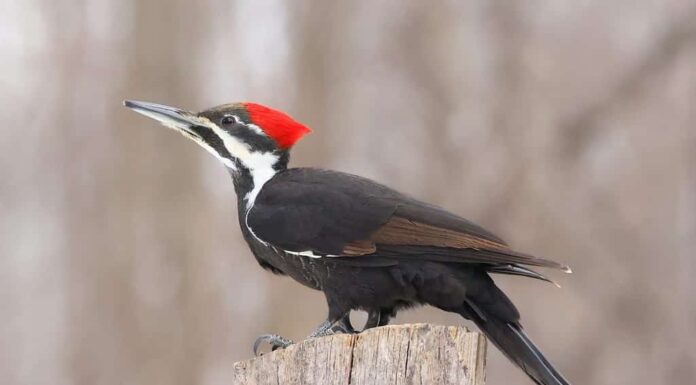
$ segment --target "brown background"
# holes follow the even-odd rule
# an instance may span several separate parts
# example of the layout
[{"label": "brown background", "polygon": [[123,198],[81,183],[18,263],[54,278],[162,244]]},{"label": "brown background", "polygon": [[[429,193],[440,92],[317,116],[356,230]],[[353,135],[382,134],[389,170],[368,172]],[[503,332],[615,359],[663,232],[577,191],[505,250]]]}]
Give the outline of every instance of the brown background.
[{"label": "brown background", "polygon": [[[255,335],[271,331],[299,339],[326,316],[322,295],[260,270],[237,230],[234,192],[225,170],[215,159],[185,139],[121,107],[124,97],[155,101],[197,110],[225,102],[252,100],[284,109],[316,130],[295,148],[293,164],[333,168],[374,178],[481,223],[518,248],[569,263],[575,275],[554,274],[564,289],[518,277],[498,280],[520,307],[527,330],[574,384],[687,384],[696,378],[696,91],[696,3],[692,1],[374,1],[207,1],[38,0],[0,2],[0,166],[0,384],[227,384],[233,361],[248,358]],[[497,352],[490,352],[489,384],[529,384],[528,380]],[[400,315],[398,322],[426,321],[457,325],[459,318],[433,309],[421,309]]]}]

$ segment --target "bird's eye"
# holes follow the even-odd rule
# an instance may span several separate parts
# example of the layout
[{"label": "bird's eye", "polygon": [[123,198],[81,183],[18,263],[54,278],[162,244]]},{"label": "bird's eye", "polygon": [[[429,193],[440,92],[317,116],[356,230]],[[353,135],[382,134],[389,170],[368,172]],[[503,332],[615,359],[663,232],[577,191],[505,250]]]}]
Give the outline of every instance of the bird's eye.
[{"label": "bird's eye", "polygon": [[231,125],[235,123],[236,121],[235,117],[232,115],[225,115],[221,120],[221,124],[224,125]]}]

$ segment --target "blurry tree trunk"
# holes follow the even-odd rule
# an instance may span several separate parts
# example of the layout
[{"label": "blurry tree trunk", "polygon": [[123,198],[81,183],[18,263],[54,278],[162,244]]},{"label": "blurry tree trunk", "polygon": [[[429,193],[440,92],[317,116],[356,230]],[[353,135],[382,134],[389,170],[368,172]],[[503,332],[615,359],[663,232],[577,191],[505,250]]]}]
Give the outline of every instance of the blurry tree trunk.
[{"label": "blurry tree trunk", "polygon": [[466,385],[483,385],[484,379],[486,340],[482,334],[468,331],[461,327],[415,324],[383,327],[352,335],[341,334],[329,337],[309,340],[255,359],[235,363],[233,385],[299,384],[314,385],[348,384],[361,385],[413,384]]}]

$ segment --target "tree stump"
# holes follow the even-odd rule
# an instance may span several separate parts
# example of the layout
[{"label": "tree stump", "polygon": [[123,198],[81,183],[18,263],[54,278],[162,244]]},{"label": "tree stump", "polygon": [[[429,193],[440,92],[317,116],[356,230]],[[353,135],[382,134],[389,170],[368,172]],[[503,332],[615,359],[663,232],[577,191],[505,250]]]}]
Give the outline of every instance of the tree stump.
[{"label": "tree stump", "polygon": [[415,324],[382,327],[351,335],[343,334],[307,340],[287,348],[266,354],[260,357],[234,364],[234,385],[408,385],[412,384],[463,385],[483,385],[485,377],[486,338],[481,334],[462,327]]}]

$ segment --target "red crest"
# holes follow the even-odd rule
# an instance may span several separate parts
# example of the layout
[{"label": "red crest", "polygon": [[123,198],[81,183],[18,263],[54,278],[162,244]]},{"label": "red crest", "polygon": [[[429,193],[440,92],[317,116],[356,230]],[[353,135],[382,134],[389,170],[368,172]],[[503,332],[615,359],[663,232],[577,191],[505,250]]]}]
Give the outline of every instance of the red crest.
[{"label": "red crest", "polygon": [[252,123],[258,126],[270,137],[275,140],[280,149],[287,149],[293,146],[298,140],[311,131],[311,129],[296,121],[288,115],[280,111],[255,103],[243,103]]}]

